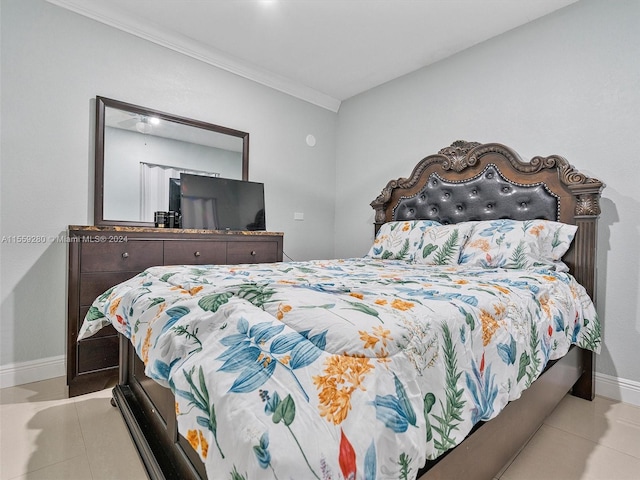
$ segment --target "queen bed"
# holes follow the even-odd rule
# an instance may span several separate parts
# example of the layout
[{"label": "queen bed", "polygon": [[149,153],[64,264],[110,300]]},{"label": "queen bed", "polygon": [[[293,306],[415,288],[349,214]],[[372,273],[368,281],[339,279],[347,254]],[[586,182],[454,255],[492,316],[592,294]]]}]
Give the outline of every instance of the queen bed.
[{"label": "queen bed", "polygon": [[376,240],[362,258],[246,265],[153,267],[100,295],[89,310],[79,337],[86,338],[110,323],[121,333],[120,379],[113,394],[151,478],[270,479],[299,478],[336,479],[493,478],[527,440],[567,392],[591,400],[594,394],[594,353],[600,349],[600,323],[591,299],[595,296],[596,229],[602,183],[581,173],[560,156],[536,157],[526,163],[508,146],[459,141],[420,161],[409,177],[390,181],[374,201]]}]

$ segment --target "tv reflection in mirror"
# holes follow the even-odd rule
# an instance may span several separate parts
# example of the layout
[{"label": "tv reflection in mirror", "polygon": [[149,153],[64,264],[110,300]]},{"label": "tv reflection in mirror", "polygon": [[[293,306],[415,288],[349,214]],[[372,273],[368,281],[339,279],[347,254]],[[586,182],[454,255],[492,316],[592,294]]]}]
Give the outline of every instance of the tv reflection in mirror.
[{"label": "tv reflection in mirror", "polygon": [[228,230],[240,231],[245,230],[266,230],[264,194],[264,184],[256,182],[245,181],[219,177],[212,177],[181,173],[180,178],[180,210],[182,217],[182,228],[189,229]]}]

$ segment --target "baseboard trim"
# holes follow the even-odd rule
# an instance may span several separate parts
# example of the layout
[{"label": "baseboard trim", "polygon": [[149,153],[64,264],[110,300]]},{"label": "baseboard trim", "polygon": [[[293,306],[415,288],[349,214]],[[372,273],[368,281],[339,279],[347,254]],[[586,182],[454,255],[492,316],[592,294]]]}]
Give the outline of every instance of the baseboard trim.
[{"label": "baseboard trim", "polygon": [[596,373],[596,394],[605,397],[640,407],[640,382],[634,381],[599,373]]},{"label": "baseboard trim", "polygon": [[66,358],[64,354],[59,356],[51,357],[31,361],[9,364],[0,366],[0,388],[6,388],[53,378],[66,375]]}]

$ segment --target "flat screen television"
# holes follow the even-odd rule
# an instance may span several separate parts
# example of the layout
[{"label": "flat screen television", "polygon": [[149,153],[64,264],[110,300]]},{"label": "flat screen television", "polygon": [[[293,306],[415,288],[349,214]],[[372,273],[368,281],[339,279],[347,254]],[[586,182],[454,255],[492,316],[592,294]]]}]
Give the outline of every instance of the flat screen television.
[{"label": "flat screen television", "polygon": [[189,229],[230,230],[266,230],[264,195],[264,185],[260,183],[217,177],[213,177],[180,173],[180,210],[182,217],[182,228]]}]

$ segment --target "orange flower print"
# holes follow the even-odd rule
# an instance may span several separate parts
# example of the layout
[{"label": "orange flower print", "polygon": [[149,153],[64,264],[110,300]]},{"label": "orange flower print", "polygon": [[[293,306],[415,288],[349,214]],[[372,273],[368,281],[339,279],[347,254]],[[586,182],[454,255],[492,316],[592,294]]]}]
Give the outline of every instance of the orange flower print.
[{"label": "orange flower print", "polygon": [[482,325],[483,341],[483,345],[486,346],[490,343],[491,339],[496,331],[500,325],[498,318],[503,312],[504,314],[504,308],[494,307],[496,313],[495,317],[489,312],[481,308],[481,313],[480,318]]},{"label": "orange flower print", "polygon": [[553,302],[549,296],[550,295],[545,295],[540,298],[540,305],[542,309],[547,316],[547,317],[551,318],[551,306]]},{"label": "orange flower print", "polygon": [[381,326],[374,326],[372,330],[382,341],[383,345],[387,346],[387,341],[392,339],[390,338],[391,331]]},{"label": "orange flower print", "polygon": [[111,302],[111,303],[109,307],[109,311],[111,316],[115,315],[115,313],[122,299],[122,297],[120,297]]},{"label": "orange flower print", "polygon": [[360,337],[360,339],[364,342],[365,342],[364,346],[365,350],[366,348],[373,349],[379,340],[379,339],[374,336],[371,335],[365,331],[359,331]]},{"label": "orange flower print", "polygon": [[166,307],[166,303],[163,303],[159,305],[158,310],[154,318],[150,323],[152,323],[159,318],[162,313]]},{"label": "orange flower print", "polygon": [[206,459],[208,452],[208,443],[204,437],[203,433],[199,430],[188,430],[186,437],[187,441],[189,442],[193,449],[197,451],[200,450],[202,455],[202,458]]},{"label": "orange flower print", "polygon": [[152,329],[150,327],[147,331],[143,345],[141,351],[141,356],[144,364],[146,365],[148,363],[149,347],[150,349]]},{"label": "orange flower print", "polygon": [[490,246],[489,242],[485,239],[479,239],[474,241],[470,242],[469,246],[475,248],[476,248],[484,252],[488,252],[490,250]]},{"label": "orange flower print", "polygon": [[557,280],[557,278],[553,276],[547,275],[543,275],[543,278],[548,281],[553,282]]},{"label": "orange flower print", "polygon": [[313,376],[313,382],[320,391],[318,395],[319,403],[318,408],[321,416],[336,425],[341,424],[346,418],[351,408],[351,396],[357,389],[366,390],[363,383],[367,374],[374,368],[367,357],[351,356],[345,353],[344,355],[333,355],[325,360],[324,375]]},{"label": "orange flower print", "polygon": [[402,231],[404,232],[409,231],[411,227],[409,223],[407,222],[405,222],[402,227]]},{"label": "orange flower print", "polygon": [[180,415],[180,410],[179,403],[177,402],[175,402],[175,411],[176,415]]},{"label": "orange flower print", "polygon": [[200,286],[197,286],[190,289],[189,292],[191,295],[192,296],[196,295],[199,292],[204,288],[201,284]]},{"label": "orange flower print", "polygon": [[278,362],[286,366],[287,365],[288,365],[291,359],[291,356],[287,354],[277,360],[280,361]]},{"label": "orange flower print", "polygon": [[374,240],[374,244],[379,244],[384,242],[388,237],[388,235],[382,235],[378,237]]},{"label": "orange flower print", "polygon": [[200,441],[199,434],[198,436],[199,431],[197,430],[188,430],[186,437],[187,440],[193,448],[193,449],[197,451],[199,447]]},{"label": "orange flower print", "polygon": [[351,291],[350,296],[357,298],[361,300],[365,297],[364,296],[362,293],[352,292]]},{"label": "orange flower print", "polygon": [[505,294],[509,294],[510,292],[510,290],[504,287],[497,285],[493,285],[494,288],[501,292]]},{"label": "orange flower print", "polygon": [[464,285],[469,283],[468,280],[462,279],[458,280],[457,279],[454,283],[461,285]]},{"label": "orange flower print", "polygon": [[390,362],[389,353],[388,351],[383,348],[382,348],[377,352],[376,353],[376,358],[378,363],[383,364],[387,364]]},{"label": "orange flower print", "polygon": [[199,435],[199,439],[200,441],[202,458],[205,459],[207,458],[208,450],[209,446],[202,432],[198,431]]},{"label": "orange flower print", "polygon": [[181,285],[179,285],[171,287],[171,290],[178,290],[183,294],[188,294],[192,295],[192,296],[196,294],[201,290],[202,290],[203,286],[197,286],[192,288],[188,290],[186,289]]},{"label": "orange flower print", "polygon": [[261,365],[266,368],[272,362],[273,358],[270,356],[263,353],[260,353],[256,361],[263,364]]},{"label": "orange flower print", "polygon": [[414,307],[414,303],[412,302],[406,301],[399,299],[394,299],[392,302],[391,306],[396,309],[399,310],[404,311],[409,310]]},{"label": "orange flower print", "polygon": [[286,305],[280,304],[277,311],[276,316],[278,320],[282,320],[283,319],[285,314],[292,310],[292,308],[290,305]]},{"label": "orange flower print", "polygon": [[374,303],[378,305],[383,306],[387,304],[388,303],[386,299],[376,299]]},{"label": "orange flower print", "polygon": [[535,226],[530,229],[530,233],[536,237],[540,235],[541,231],[545,229],[544,225],[538,225],[536,226]]},{"label": "orange flower print", "polygon": [[364,331],[359,331],[360,338],[364,343],[363,348],[368,349],[375,350],[379,343],[381,344],[379,350],[374,353],[379,363],[386,363],[388,360],[388,352],[385,348],[387,345],[388,341],[392,340],[390,331],[381,326],[377,326],[372,328],[372,333]]}]

